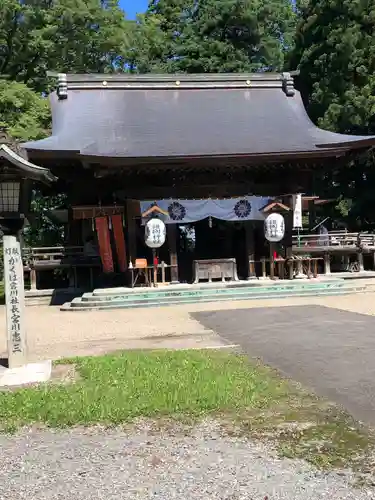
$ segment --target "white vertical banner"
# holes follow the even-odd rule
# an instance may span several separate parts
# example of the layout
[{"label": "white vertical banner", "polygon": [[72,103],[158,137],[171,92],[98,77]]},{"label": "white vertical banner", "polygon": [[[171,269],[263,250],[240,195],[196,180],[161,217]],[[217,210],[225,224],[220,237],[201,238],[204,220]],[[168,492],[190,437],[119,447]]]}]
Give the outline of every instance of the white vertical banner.
[{"label": "white vertical banner", "polygon": [[300,194],[296,194],[298,195],[293,195],[293,229],[300,229],[303,227],[302,220],[302,195]]},{"label": "white vertical banner", "polygon": [[3,241],[4,263],[4,272],[6,311],[7,338],[8,350],[8,362],[9,368],[14,368],[22,366],[26,363],[27,352],[24,311],[25,307],[24,292],[23,264],[22,260],[20,244],[15,236],[3,235]]}]

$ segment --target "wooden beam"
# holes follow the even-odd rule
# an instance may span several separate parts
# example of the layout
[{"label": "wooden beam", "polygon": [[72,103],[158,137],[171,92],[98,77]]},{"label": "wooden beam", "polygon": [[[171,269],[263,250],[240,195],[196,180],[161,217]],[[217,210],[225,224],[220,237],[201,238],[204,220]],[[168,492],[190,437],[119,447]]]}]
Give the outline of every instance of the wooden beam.
[{"label": "wooden beam", "polygon": [[[229,183],[205,184],[198,181],[195,184],[183,183],[176,185],[156,186],[151,183],[145,183],[145,186],[137,186],[129,184],[126,189],[126,193],[134,199],[143,200],[154,200],[175,198],[186,199],[205,199],[210,197],[215,198],[228,198],[245,196],[250,194],[266,196],[272,196],[280,193],[280,185],[271,185],[247,183]],[[120,190],[116,194],[119,199],[124,199]]]}]

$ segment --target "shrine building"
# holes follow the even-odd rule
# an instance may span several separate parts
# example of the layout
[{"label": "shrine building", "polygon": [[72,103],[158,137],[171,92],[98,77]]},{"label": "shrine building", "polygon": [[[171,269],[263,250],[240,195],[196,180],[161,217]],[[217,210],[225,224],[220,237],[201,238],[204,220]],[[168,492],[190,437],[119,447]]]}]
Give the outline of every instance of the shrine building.
[{"label": "shrine building", "polygon": [[[66,247],[82,248],[90,241],[98,247],[98,262],[91,258],[91,287],[100,285],[96,278],[104,275],[111,276],[106,283],[129,284],[129,267],[135,269],[140,262],[149,266],[155,265],[155,256],[145,244],[144,226],[150,216],[157,215],[165,222],[167,233],[166,242],[157,252],[157,264],[163,263],[167,282],[194,282],[197,262],[223,261],[240,280],[261,274],[260,261],[270,255],[263,231],[263,221],[268,211],[281,210],[285,216],[286,234],[284,243],[277,251],[285,257],[292,248],[292,195],[304,193],[314,205],[315,183],[329,171],[345,165],[353,156],[375,145],[375,136],[343,135],[320,129],[310,120],[290,74],[257,73],[253,74],[149,75],[56,74],[57,88],[50,96],[52,111],[52,134],[48,138],[23,144],[30,162],[49,169],[59,180],[52,189],[67,195],[67,207],[59,212],[66,226]],[[86,260],[83,254],[74,265],[77,269]]]}]

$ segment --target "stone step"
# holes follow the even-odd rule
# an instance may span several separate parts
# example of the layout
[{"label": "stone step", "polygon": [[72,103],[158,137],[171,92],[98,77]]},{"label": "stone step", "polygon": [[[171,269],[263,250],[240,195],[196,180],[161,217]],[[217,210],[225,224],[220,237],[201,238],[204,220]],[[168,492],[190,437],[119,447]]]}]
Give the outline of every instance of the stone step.
[{"label": "stone step", "polygon": [[109,294],[85,293],[78,299],[73,300],[73,302],[79,301],[86,302],[105,302],[115,300],[129,301],[150,300],[159,300],[177,298],[198,298],[202,296],[211,296],[215,298],[222,296],[231,296],[239,294],[270,294],[282,292],[290,292],[310,290],[340,289],[349,286],[342,281],[331,283],[323,283],[319,282],[313,283],[300,283],[285,285],[267,285],[254,287],[224,288],[218,288],[212,289],[208,288],[196,289],[184,289],[177,290],[173,289],[165,290],[156,289],[133,293],[124,293],[120,292]]},{"label": "stone step", "polygon": [[352,287],[348,286],[334,289],[324,289],[297,290],[293,292],[289,291],[274,291],[274,293],[246,293],[218,297],[212,296],[188,297],[153,300],[151,299],[145,299],[128,301],[120,300],[115,300],[95,302],[85,302],[77,300],[71,303],[64,304],[61,309],[63,311],[79,311],[102,310],[149,307],[160,307],[174,305],[215,302],[219,301],[248,300],[271,299],[294,297],[306,297],[346,295],[365,291],[367,287]]},{"label": "stone step", "polygon": [[[324,285],[316,286],[272,287],[260,287],[255,289],[249,288],[235,289],[207,290],[176,292],[168,292],[159,294],[156,292],[152,292],[141,294],[136,294],[104,296],[99,297],[91,294],[87,294],[72,301],[72,306],[79,305],[85,306],[95,304],[106,305],[113,302],[134,303],[141,303],[147,301],[181,300],[188,299],[200,301],[203,298],[210,298],[214,300],[221,298],[232,298],[236,296],[245,296],[260,295],[269,296],[276,293],[287,293],[291,294],[298,293],[304,294],[310,291],[337,290],[348,288],[349,285],[341,284],[333,287]],[[349,287],[354,289],[356,287]]]},{"label": "stone step", "polygon": [[345,280],[333,278],[329,279],[307,280],[296,281],[282,280],[273,281],[269,280],[264,281],[260,280],[249,281],[229,282],[223,283],[219,282],[209,283],[172,285],[156,288],[138,288],[120,287],[105,289],[96,289],[90,293],[83,294],[83,297],[93,295],[97,297],[108,296],[122,296],[126,295],[135,296],[146,294],[175,294],[176,292],[187,293],[212,290],[214,291],[248,289],[262,289],[266,288],[273,289],[282,286],[288,288],[312,286],[330,285],[345,285]]}]

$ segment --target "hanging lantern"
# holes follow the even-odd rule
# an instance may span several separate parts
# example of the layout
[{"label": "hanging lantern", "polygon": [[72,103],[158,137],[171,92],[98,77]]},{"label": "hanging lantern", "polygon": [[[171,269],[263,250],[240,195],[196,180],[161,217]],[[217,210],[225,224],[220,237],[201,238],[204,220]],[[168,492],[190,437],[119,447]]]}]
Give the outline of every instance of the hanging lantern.
[{"label": "hanging lantern", "polygon": [[157,218],[152,218],[146,223],[145,228],[145,241],[146,245],[150,248],[158,248],[162,246],[165,242],[166,238],[166,227],[163,221]]},{"label": "hanging lantern", "polygon": [[278,242],[282,240],[285,234],[285,225],[284,218],[281,214],[275,213],[271,213],[273,214],[268,215],[264,222],[264,230],[266,239],[271,242]]}]

